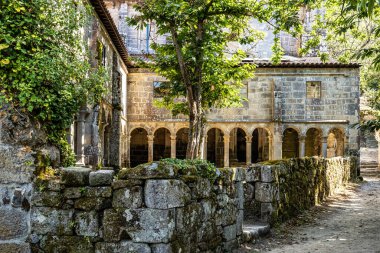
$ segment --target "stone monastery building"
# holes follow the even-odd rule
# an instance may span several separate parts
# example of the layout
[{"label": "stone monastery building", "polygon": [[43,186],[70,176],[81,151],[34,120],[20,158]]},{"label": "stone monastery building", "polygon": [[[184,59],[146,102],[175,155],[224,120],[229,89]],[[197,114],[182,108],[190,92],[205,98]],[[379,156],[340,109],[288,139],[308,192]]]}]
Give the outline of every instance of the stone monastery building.
[{"label": "stone monastery building", "polygon": [[[235,166],[263,161],[294,157],[313,156],[331,157],[357,153],[359,146],[359,131],[349,126],[359,121],[359,65],[333,62],[322,63],[317,57],[297,58],[299,42],[286,34],[281,34],[281,42],[286,54],[280,65],[272,65],[268,59],[271,55],[270,46],[274,36],[268,28],[263,25],[252,22],[254,26],[266,32],[266,39],[259,43],[252,54],[252,58],[246,60],[245,64],[257,64],[255,77],[246,81],[246,86],[241,91],[242,96],[248,99],[241,108],[235,108],[212,110],[208,112],[207,135],[205,143],[205,158],[220,167]],[[142,163],[168,157],[185,158],[188,129],[187,117],[183,116],[173,117],[169,111],[157,108],[153,105],[155,99],[160,99],[160,83],[166,80],[148,69],[134,68],[128,61],[128,55],[136,55],[149,52],[154,26],[148,26],[142,31],[126,25],[125,17],[132,16],[136,13],[133,7],[135,1],[109,0],[91,0],[97,16],[88,32],[88,37],[91,50],[97,55],[98,62],[108,67],[112,74],[112,81],[107,85],[108,93],[104,98],[102,104],[91,108],[82,108],[71,130],[71,141],[78,158],[78,163],[93,166],[100,164],[104,166],[132,167]],[[154,38],[165,43],[165,37]]]}]

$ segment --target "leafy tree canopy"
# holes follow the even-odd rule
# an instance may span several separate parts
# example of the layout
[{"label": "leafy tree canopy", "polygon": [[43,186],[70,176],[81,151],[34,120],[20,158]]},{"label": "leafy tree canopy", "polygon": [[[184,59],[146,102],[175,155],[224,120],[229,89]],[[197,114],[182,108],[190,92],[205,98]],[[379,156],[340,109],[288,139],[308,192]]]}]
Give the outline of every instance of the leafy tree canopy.
[{"label": "leafy tree canopy", "polygon": [[42,124],[49,135],[50,141],[61,146],[65,146],[65,140],[64,130],[72,123],[74,116],[83,104],[99,99],[103,91],[102,84],[107,77],[102,69],[92,69],[89,64],[89,56],[83,35],[83,28],[88,24],[91,10],[80,1],[66,0],[35,0],[31,1],[19,0],[0,0],[0,102],[2,106],[6,104],[29,115]]},{"label": "leafy tree canopy", "polygon": [[[128,20],[129,24],[142,27],[149,23],[155,25],[159,35],[167,35],[169,43],[163,44],[154,43],[153,47],[155,54],[151,66],[161,75],[167,78],[168,82],[164,84],[167,93],[160,104],[170,109],[175,114],[181,113],[189,115],[189,143],[186,157],[192,159],[201,156],[203,131],[205,119],[205,112],[212,107],[222,107],[240,105],[242,100],[238,88],[243,85],[243,80],[253,76],[255,65],[241,64],[243,59],[248,56],[241,50],[229,47],[231,42],[237,42],[242,45],[251,44],[263,37],[249,25],[249,21],[255,19],[272,27],[276,35],[282,30],[296,33],[301,31],[301,25],[298,17],[299,9],[305,2],[294,0],[265,0],[261,1],[249,0],[142,0],[135,7],[140,14]],[[278,63],[283,52],[278,38],[276,38],[273,47],[273,60]],[[187,99],[177,99],[182,97]]]}]

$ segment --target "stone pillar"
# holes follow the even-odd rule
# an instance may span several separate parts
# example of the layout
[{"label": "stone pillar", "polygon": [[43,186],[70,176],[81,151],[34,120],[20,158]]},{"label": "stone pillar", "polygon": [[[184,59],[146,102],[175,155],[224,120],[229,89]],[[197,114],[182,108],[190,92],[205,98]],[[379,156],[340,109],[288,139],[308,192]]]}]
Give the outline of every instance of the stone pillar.
[{"label": "stone pillar", "polygon": [[273,138],[273,142],[272,140],[273,146],[272,144],[273,150],[273,156],[272,160],[278,160],[282,159],[282,133],[278,132],[276,132]]},{"label": "stone pillar", "polygon": [[268,138],[269,153],[268,158],[270,160],[274,160],[274,158],[272,157],[274,157],[273,153],[274,155],[273,144],[273,137],[269,135]]},{"label": "stone pillar", "polygon": [[117,69],[118,69],[118,58],[116,52],[113,52],[113,59],[112,82],[112,119],[110,123],[111,125],[110,132],[109,155],[109,165],[113,167],[118,171],[121,167],[121,110],[122,106],[121,97],[121,76]]},{"label": "stone pillar", "polygon": [[172,135],[170,136],[171,140],[171,158],[176,158],[176,135]]},{"label": "stone pillar", "polygon": [[127,167],[130,167],[130,148],[131,136],[129,135],[127,135],[126,140],[126,163]]},{"label": "stone pillar", "polygon": [[325,158],[327,158],[327,138],[329,137],[325,136],[327,137],[322,137],[322,156]]},{"label": "stone pillar", "polygon": [[204,137],[204,142],[203,155],[203,159],[206,160],[207,160],[207,143],[208,139],[207,135],[205,136]]},{"label": "stone pillar", "polygon": [[229,167],[229,150],[230,136],[226,134],[224,136],[224,167]]},{"label": "stone pillar", "polygon": [[251,153],[252,143],[252,135],[248,135],[244,138],[246,138],[246,164],[248,165],[252,163],[252,159],[251,157],[252,151]]},{"label": "stone pillar", "polygon": [[85,128],[85,116],[87,112],[86,108],[82,107],[78,115],[77,120],[76,139],[76,152],[77,150],[76,157],[76,164],[80,166],[84,166],[85,165],[84,156],[84,148]]},{"label": "stone pillar", "polygon": [[149,135],[147,136],[148,138],[148,162],[152,162],[153,160],[153,153],[154,135]]},{"label": "stone pillar", "polygon": [[377,130],[375,133],[375,137],[378,143],[378,169],[380,169],[380,130]]},{"label": "stone pillar", "polygon": [[305,142],[306,136],[300,136],[299,139],[299,156],[300,158],[305,157]]}]

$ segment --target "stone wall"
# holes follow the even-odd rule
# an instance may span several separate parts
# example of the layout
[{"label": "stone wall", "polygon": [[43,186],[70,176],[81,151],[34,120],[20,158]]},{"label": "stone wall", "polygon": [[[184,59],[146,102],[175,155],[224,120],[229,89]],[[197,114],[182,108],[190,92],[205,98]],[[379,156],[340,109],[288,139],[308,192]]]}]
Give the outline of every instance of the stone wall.
[{"label": "stone wall", "polygon": [[209,179],[202,178],[190,170],[181,170],[174,166],[164,166],[161,161],[122,171],[115,178],[112,170],[92,171],[86,168],[63,168],[60,178],[45,180],[38,180],[34,186],[32,200],[29,238],[34,252],[41,250],[45,252],[185,252],[230,252],[239,245],[242,233],[243,211],[243,198],[242,169],[231,169],[221,170],[218,179],[212,184]]},{"label": "stone wall", "polygon": [[268,165],[260,164],[253,165],[248,168],[246,172],[245,195],[245,218],[266,221],[272,224],[293,217],[303,211],[319,203],[335,193],[353,178],[356,178],[357,164],[356,158],[334,158],[328,159],[313,157],[311,158],[292,159],[286,160],[269,162]]}]

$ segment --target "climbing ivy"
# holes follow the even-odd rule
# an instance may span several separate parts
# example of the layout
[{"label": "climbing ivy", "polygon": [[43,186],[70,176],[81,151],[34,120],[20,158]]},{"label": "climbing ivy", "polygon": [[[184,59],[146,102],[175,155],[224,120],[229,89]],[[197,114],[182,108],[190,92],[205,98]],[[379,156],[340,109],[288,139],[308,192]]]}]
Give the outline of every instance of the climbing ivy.
[{"label": "climbing ivy", "polygon": [[104,90],[103,85],[108,79],[106,72],[103,68],[92,68],[90,64],[90,54],[84,39],[85,29],[91,21],[91,8],[78,0],[35,0],[31,1],[19,0],[0,0],[0,106],[6,104],[21,111],[40,123],[49,135],[49,142],[67,150],[65,142],[65,130],[73,122],[74,116],[82,105],[98,102]]}]

